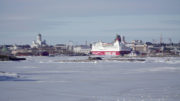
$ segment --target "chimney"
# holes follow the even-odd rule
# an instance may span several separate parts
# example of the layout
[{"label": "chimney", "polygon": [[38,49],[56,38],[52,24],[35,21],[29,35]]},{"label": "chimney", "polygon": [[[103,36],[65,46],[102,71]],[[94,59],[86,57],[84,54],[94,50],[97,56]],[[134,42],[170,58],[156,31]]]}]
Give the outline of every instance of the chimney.
[{"label": "chimney", "polygon": [[117,39],[120,43],[121,41],[121,36],[120,35],[116,35],[116,37],[115,42]]}]

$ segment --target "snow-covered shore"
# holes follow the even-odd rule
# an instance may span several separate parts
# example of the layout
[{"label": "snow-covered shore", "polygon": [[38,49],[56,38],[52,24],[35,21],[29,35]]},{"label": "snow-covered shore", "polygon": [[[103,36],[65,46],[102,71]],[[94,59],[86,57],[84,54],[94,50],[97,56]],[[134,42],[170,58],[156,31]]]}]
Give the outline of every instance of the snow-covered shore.
[{"label": "snow-covered shore", "polygon": [[[149,57],[144,61],[112,61],[106,60],[94,62],[56,62],[62,60],[79,60],[88,58],[86,57],[27,57],[26,56],[27,60],[18,62],[8,61],[1,61],[0,64],[0,101],[179,101],[180,97],[180,58],[178,57]],[[1,77],[6,77],[6,79],[2,79]]]}]

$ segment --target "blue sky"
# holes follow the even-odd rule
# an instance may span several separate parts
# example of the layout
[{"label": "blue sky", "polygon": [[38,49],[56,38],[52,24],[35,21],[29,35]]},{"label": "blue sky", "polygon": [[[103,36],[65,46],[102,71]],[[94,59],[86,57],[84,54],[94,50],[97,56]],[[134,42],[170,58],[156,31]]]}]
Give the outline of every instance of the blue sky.
[{"label": "blue sky", "polygon": [[0,44],[31,44],[32,40],[35,40],[37,34],[41,33],[44,39],[46,39],[48,44],[66,43],[70,40],[76,44],[80,44],[85,43],[86,39],[89,42],[94,42],[100,40],[107,42],[111,42],[117,33],[118,34],[126,36],[126,40],[129,41],[137,39],[145,41],[159,40],[161,34],[162,34],[164,41],[168,42],[169,37],[175,42],[180,42],[180,0],[0,0]]}]

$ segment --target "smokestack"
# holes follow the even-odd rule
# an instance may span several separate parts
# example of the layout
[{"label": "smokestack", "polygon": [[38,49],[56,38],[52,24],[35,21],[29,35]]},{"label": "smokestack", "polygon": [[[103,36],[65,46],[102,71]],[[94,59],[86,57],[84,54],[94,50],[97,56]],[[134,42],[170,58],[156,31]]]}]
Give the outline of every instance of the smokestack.
[{"label": "smokestack", "polygon": [[160,44],[164,43],[163,42],[163,38],[161,33],[160,38]]},{"label": "smokestack", "polygon": [[121,36],[119,35],[117,35],[115,41],[118,40],[120,43],[121,41]]}]

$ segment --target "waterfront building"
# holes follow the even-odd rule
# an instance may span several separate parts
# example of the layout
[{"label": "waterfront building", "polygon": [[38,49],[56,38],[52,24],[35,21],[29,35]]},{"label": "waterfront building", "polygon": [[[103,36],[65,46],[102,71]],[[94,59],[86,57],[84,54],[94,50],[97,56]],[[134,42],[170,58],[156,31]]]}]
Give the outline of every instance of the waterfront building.
[{"label": "waterfront building", "polygon": [[3,45],[0,51],[0,55],[11,55],[11,51],[5,46],[7,45]]},{"label": "waterfront building", "polygon": [[73,51],[75,53],[89,54],[91,50],[90,46],[86,45],[76,45],[78,46],[74,46]]}]

